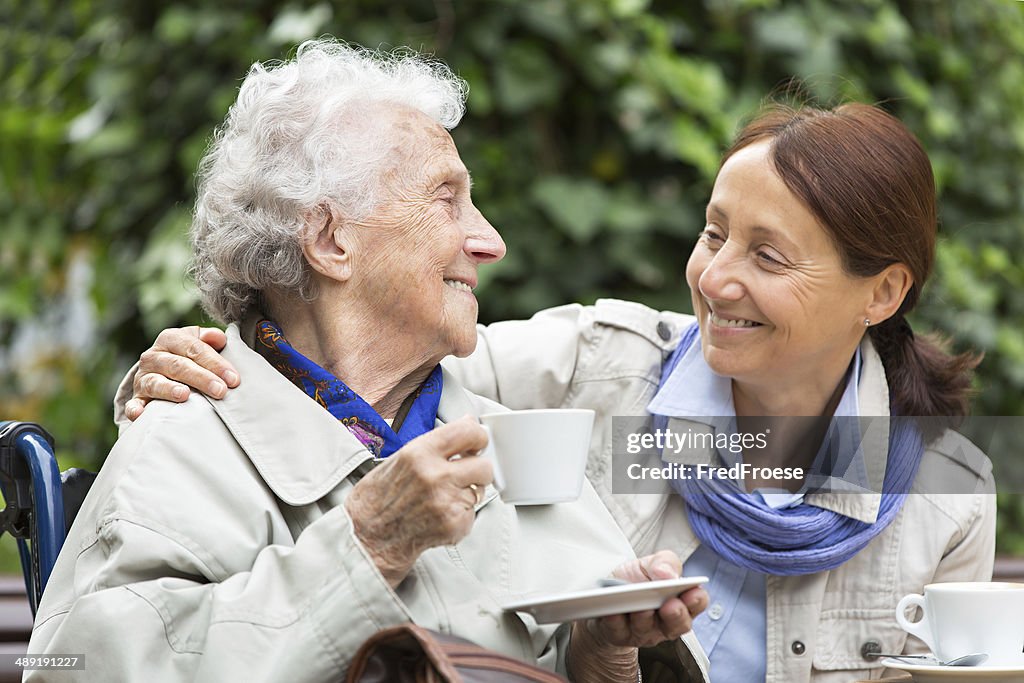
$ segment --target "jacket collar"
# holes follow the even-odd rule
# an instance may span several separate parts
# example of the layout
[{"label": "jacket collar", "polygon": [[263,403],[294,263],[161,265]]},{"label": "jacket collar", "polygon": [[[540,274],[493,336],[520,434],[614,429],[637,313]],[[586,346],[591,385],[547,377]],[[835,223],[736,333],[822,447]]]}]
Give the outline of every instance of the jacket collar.
[{"label": "jacket collar", "polygon": [[[496,404],[491,405],[484,401],[478,404],[474,402],[473,398],[479,399],[468,392],[455,377],[442,364],[442,394],[440,399],[435,427],[458,419],[466,415],[478,416],[487,412],[503,411],[508,409]],[[474,507],[476,512],[497,498],[499,493],[492,483],[485,487],[481,497]]]},{"label": "jacket collar", "polygon": [[345,427],[325,410],[316,409],[305,394],[277,371],[253,349],[256,319],[250,317],[240,325],[232,323],[227,329],[227,344],[222,352],[224,357],[235,366],[243,380],[238,387],[228,392],[225,398],[211,402],[219,416],[275,495],[286,503],[295,506],[309,504],[321,498],[333,489],[360,464],[373,459],[371,455]]},{"label": "jacket collar", "polygon": [[[287,504],[296,506],[309,504],[325,496],[362,464],[374,461],[372,454],[330,413],[313,405],[308,396],[277,371],[254,348],[257,316],[227,327],[228,342],[222,354],[238,371],[244,381],[223,399],[211,402],[215,410],[275,495]],[[468,414],[477,415],[479,410],[453,374],[443,369],[443,385],[436,425],[444,424]],[[489,486],[480,507],[495,497],[496,492]]]},{"label": "jacket collar", "polygon": [[476,416],[480,413],[479,409],[470,399],[468,394],[459,381],[442,364],[442,392],[437,414],[436,426],[456,420],[468,414]]}]

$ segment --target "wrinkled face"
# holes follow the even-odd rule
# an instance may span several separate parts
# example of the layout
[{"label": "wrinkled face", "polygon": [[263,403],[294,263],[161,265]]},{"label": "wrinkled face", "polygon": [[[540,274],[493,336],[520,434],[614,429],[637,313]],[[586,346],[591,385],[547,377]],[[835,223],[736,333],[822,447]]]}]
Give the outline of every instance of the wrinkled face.
[{"label": "wrinkled face", "polygon": [[828,394],[847,366],[863,334],[864,310],[871,298],[872,281],[848,275],[842,267],[840,256],[815,216],[784,184],[769,159],[769,141],[760,142],[742,149],[727,160],[718,174],[706,214],[706,226],[689,260],[686,273],[700,327],[703,354],[715,373],[761,388],[816,387],[830,380],[832,387],[821,386]]},{"label": "wrinkled face", "polygon": [[377,319],[410,341],[416,353],[438,358],[451,354],[465,356],[472,352],[476,344],[477,301],[472,290],[477,286],[479,265],[500,260],[506,251],[502,239],[474,205],[470,196],[470,178],[449,133],[422,112],[406,107],[380,105],[374,115],[379,115],[387,151],[381,177],[380,200],[373,212],[356,227],[361,237],[360,263],[355,272],[364,300]]}]

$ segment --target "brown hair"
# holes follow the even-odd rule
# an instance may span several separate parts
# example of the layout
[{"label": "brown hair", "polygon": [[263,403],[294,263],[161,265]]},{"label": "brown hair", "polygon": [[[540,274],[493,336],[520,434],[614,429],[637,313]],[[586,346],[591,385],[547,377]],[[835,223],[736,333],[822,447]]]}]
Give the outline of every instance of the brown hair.
[{"label": "brown hair", "polygon": [[947,417],[956,422],[967,414],[973,370],[982,358],[971,353],[951,355],[941,338],[915,336],[904,316],[915,306],[934,263],[937,220],[934,180],[929,159],[919,141],[900,121],[876,106],[852,103],[829,110],[806,107],[796,109],[776,104],[762,112],[742,130],[722,162],[739,150],[761,140],[771,140],[771,160],[784,183],[810,209],[829,234],[849,274],[864,277],[876,275],[893,263],[904,263],[912,273],[913,284],[896,314],[867,329],[885,367],[893,413],[908,416]]}]

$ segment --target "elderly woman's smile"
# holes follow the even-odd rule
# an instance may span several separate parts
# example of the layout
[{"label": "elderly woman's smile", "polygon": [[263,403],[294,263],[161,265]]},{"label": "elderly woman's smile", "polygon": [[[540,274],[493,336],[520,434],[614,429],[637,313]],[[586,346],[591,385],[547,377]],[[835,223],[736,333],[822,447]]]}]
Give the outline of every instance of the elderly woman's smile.
[{"label": "elderly woman's smile", "polygon": [[472,293],[473,289],[473,285],[472,285],[467,282],[458,280],[450,279],[444,279],[445,284],[457,290]]},{"label": "elderly woman's smile", "polygon": [[332,265],[318,274],[321,290],[337,292],[336,300],[346,302],[344,314],[332,313],[331,319],[371,318],[364,330],[380,347],[394,350],[390,355],[430,367],[447,355],[467,356],[475,348],[478,305],[473,291],[478,281],[478,266],[500,260],[506,251],[501,237],[473,204],[470,194],[471,179],[447,130],[425,114],[410,107],[378,102],[367,107],[358,122],[363,137],[378,141],[382,159],[377,200],[368,215],[329,226],[334,237]]}]

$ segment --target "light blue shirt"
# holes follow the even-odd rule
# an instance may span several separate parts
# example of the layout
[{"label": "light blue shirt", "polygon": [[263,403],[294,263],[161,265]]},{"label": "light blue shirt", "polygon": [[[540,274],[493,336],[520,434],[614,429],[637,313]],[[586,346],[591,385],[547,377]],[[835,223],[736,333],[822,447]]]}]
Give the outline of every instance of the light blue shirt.
[{"label": "light blue shirt", "polygon": [[[766,583],[764,574],[741,567],[724,560],[710,547],[701,544],[685,563],[684,574],[690,576],[704,575],[711,579],[706,587],[711,599],[709,607],[694,620],[694,630],[710,661],[710,679],[716,683],[749,683],[766,679]],[[656,416],[684,417],[711,424],[709,417],[735,417],[731,380],[715,374],[705,361],[698,340],[686,352],[648,406],[648,412]],[[858,347],[847,375],[846,386],[835,412],[834,417],[854,417],[859,415],[857,388],[861,366],[861,355]],[[760,489],[755,491],[773,508],[786,508],[804,504],[804,489],[795,492]],[[867,482],[862,452],[856,447],[843,464],[843,479],[858,486]],[[831,425],[824,443],[849,442],[855,435],[843,432],[857,427],[852,420],[843,420]],[[816,464],[827,454],[824,444],[815,459]]]}]

